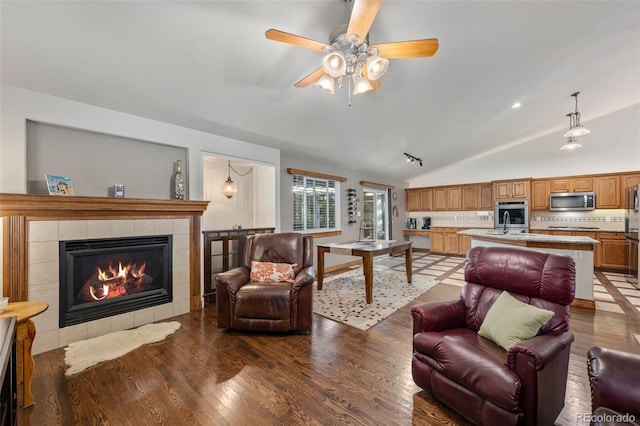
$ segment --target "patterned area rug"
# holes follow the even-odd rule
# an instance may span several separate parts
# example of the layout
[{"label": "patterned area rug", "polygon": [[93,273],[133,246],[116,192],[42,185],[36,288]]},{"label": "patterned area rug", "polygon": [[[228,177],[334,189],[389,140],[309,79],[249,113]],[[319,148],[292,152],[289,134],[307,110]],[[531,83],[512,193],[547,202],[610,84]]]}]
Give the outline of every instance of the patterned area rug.
[{"label": "patterned area rug", "polygon": [[386,268],[374,268],[373,300],[371,304],[366,304],[364,277],[360,268],[323,279],[323,289],[319,291],[314,283],[313,308],[314,313],[330,319],[362,330],[366,330],[378,323],[437,284],[435,280],[413,275],[411,284],[407,283],[405,273],[391,271]]}]

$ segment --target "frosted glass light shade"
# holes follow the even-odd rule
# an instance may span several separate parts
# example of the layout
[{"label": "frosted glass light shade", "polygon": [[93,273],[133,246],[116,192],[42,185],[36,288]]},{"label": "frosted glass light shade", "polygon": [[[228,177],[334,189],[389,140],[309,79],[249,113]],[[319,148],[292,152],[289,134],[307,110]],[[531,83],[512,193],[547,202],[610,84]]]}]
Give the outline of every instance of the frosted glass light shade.
[{"label": "frosted glass light shade", "polygon": [[328,93],[333,94],[335,93],[334,88],[335,90],[335,82],[334,78],[327,74],[324,74],[315,84],[315,86],[324,91]]},{"label": "frosted glass light shade", "polygon": [[223,193],[226,197],[230,199],[231,198],[236,194],[237,194],[237,187],[235,183],[231,180],[230,176],[229,176],[223,185]]},{"label": "frosted glass light shade", "polygon": [[344,75],[346,71],[347,63],[344,56],[342,52],[336,51],[331,53],[324,57],[323,62],[323,70],[328,74],[333,77],[338,77]]},{"label": "frosted glass light shade", "polygon": [[367,77],[372,80],[376,80],[380,77],[387,71],[389,60],[379,56],[376,55],[367,57]]},{"label": "frosted glass light shade", "polygon": [[581,125],[577,125],[577,126],[570,128],[569,131],[564,134],[564,137],[573,138],[579,137],[587,135],[591,133],[592,132]]},{"label": "frosted glass light shade", "polygon": [[575,150],[583,146],[578,141],[572,137],[569,137],[567,141],[565,143],[561,148],[561,150]]},{"label": "frosted glass light shade", "polygon": [[355,95],[363,93],[372,90],[373,88],[369,82],[367,78],[362,78],[356,79],[355,74],[353,78],[354,82],[354,86],[353,93]]}]

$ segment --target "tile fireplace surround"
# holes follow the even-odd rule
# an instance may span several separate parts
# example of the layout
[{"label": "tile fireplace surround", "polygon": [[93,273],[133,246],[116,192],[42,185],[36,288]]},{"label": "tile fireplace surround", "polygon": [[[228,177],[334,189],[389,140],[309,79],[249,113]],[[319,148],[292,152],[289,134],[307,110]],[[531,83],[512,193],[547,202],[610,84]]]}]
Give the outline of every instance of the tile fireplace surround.
[{"label": "tile fireplace surround", "polygon": [[[72,342],[160,320],[201,308],[200,279],[200,252],[201,216],[209,201],[159,200],[125,198],[121,199],[97,197],[65,197],[19,194],[0,194],[0,214],[3,218],[3,295],[9,296],[11,301],[36,300],[48,303],[49,309],[33,319],[38,333],[33,346],[34,354],[65,346]],[[58,241],[163,234],[173,234],[173,302],[58,329],[59,302],[58,255]]]}]

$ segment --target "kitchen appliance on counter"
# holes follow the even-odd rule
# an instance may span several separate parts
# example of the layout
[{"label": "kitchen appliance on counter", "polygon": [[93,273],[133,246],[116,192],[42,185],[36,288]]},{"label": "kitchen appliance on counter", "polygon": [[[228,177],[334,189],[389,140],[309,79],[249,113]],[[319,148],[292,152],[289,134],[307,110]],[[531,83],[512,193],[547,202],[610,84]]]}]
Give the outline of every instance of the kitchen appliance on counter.
[{"label": "kitchen appliance on counter", "polygon": [[426,230],[430,229],[431,225],[431,217],[424,217],[423,220],[422,230]]},{"label": "kitchen appliance on counter", "polygon": [[551,193],[549,196],[549,211],[590,211],[595,209],[595,192],[572,192],[570,193]]},{"label": "kitchen appliance on counter", "polygon": [[407,229],[417,229],[417,219],[415,218],[409,218],[406,223]]},{"label": "kitchen appliance on counter", "polygon": [[520,232],[528,232],[529,216],[529,208],[528,201],[513,201],[497,201],[495,204],[495,210],[494,214],[495,222],[495,229],[505,230],[505,224],[507,229],[514,229]]},{"label": "kitchen appliance on counter", "polygon": [[625,188],[625,225],[624,229],[625,235],[628,245],[627,267],[628,273],[627,281],[636,287],[640,289],[638,278],[638,266],[640,262],[640,255],[638,250],[639,238],[640,206],[640,200],[639,196],[640,190],[640,185]]}]

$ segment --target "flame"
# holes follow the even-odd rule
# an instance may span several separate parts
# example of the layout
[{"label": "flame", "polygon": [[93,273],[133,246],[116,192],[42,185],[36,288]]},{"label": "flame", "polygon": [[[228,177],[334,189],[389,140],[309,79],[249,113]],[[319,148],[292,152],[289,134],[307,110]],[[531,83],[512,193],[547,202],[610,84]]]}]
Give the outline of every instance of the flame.
[{"label": "flame", "polygon": [[136,282],[145,275],[146,261],[139,265],[130,263],[123,267],[122,262],[118,262],[117,269],[111,264],[104,270],[97,266],[97,277],[98,281],[103,282],[101,293],[99,286],[95,289],[93,285],[89,286],[90,297],[97,301],[122,296],[127,294],[127,289],[126,284],[132,281]]}]

